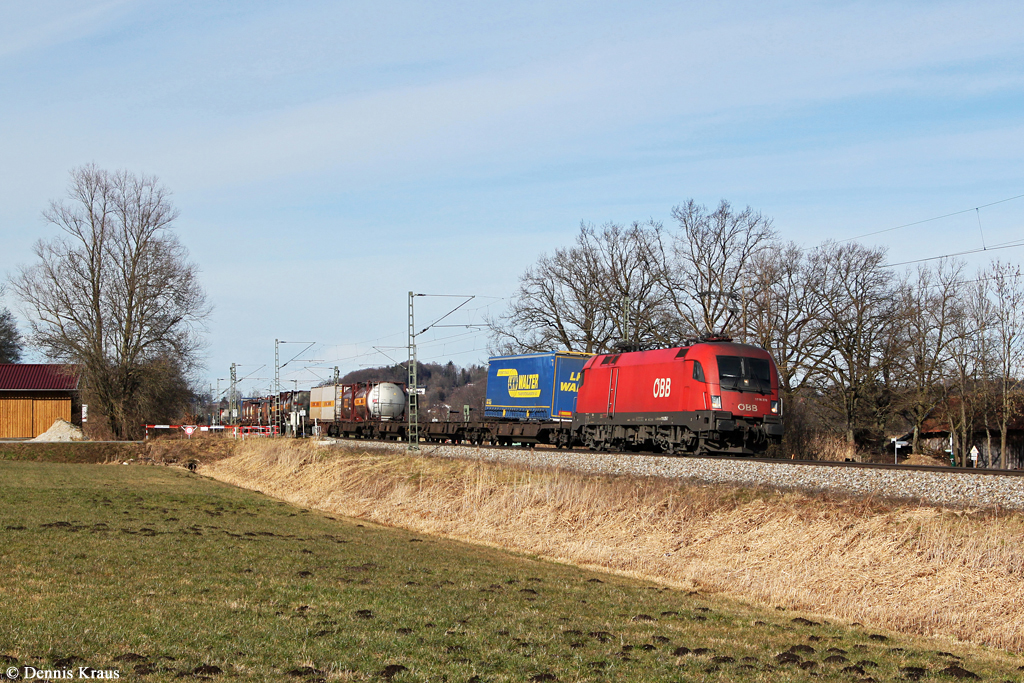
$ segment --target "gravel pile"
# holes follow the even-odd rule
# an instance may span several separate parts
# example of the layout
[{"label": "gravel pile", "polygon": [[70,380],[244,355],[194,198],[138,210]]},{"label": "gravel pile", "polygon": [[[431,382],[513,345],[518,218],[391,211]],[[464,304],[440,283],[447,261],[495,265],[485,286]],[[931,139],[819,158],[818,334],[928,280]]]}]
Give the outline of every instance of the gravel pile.
[{"label": "gravel pile", "polygon": [[[587,473],[689,479],[702,482],[759,485],[808,491],[829,491],[891,499],[905,499],[957,507],[995,507],[1024,509],[1024,477],[976,474],[964,471],[931,472],[790,464],[784,461],[769,463],[626,454],[616,454],[544,449],[495,449],[466,446],[423,444],[422,455],[459,458],[473,458],[490,461],[559,468]],[[405,451],[405,443],[374,443],[375,446]]]},{"label": "gravel pile", "polygon": [[82,429],[62,419],[57,419],[47,431],[28,441],[35,442],[63,442],[80,441],[84,439],[84,435]]}]

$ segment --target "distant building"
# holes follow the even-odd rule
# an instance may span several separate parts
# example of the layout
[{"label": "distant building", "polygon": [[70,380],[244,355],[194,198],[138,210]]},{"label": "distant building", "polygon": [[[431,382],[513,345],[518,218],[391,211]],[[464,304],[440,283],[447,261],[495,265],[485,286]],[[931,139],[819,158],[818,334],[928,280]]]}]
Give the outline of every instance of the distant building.
[{"label": "distant building", "polygon": [[[1001,444],[999,429],[994,422],[995,418],[986,426],[980,415],[976,416],[966,444],[960,444],[959,434],[952,435],[950,423],[944,412],[960,406],[955,400],[951,400],[950,405],[937,410],[923,423],[920,434],[922,450],[938,453],[948,452],[952,436],[954,448],[958,457],[970,452],[972,446],[979,450],[979,458],[976,466],[1005,468],[1000,450]],[[1006,458],[1010,469],[1024,469],[1024,414],[1016,413],[1011,418],[1007,426],[1007,449]],[[899,438],[910,442],[913,437],[912,431]]]},{"label": "distant building", "polygon": [[48,430],[58,418],[81,425],[81,409],[79,397],[80,374],[78,366],[55,364],[0,364],[0,438],[32,438]]}]

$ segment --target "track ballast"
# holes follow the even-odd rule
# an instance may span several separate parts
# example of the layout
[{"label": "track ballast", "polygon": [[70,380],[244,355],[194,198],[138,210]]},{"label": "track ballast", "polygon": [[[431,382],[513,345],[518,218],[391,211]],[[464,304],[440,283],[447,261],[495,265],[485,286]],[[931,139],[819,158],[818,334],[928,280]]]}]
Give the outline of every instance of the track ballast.
[{"label": "track ballast", "polygon": [[[616,453],[546,448],[516,448],[423,443],[419,453],[425,456],[475,459],[535,467],[554,467],[590,474],[689,479],[705,482],[840,493],[882,499],[905,500],[954,507],[994,507],[1024,510],[1024,471],[956,468],[829,461],[806,461],[724,456],[697,456],[681,457],[639,453]],[[366,444],[406,453],[408,444],[392,441],[338,440],[330,443],[350,445]]]}]

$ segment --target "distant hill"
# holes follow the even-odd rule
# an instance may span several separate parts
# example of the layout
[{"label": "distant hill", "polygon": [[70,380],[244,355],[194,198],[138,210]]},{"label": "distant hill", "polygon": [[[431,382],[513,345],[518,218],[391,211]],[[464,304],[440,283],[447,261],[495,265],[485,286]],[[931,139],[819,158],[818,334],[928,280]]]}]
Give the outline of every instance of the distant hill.
[{"label": "distant hill", "polygon": [[[426,393],[420,400],[421,419],[446,421],[450,413],[452,420],[462,420],[463,405],[471,405],[473,418],[482,418],[486,391],[487,367],[476,364],[463,369],[450,361],[446,364],[430,363],[417,363],[417,372],[419,385],[426,388]],[[341,378],[341,383],[376,381],[407,382],[407,372],[404,366],[394,365],[385,367],[362,369],[348,373]]]}]

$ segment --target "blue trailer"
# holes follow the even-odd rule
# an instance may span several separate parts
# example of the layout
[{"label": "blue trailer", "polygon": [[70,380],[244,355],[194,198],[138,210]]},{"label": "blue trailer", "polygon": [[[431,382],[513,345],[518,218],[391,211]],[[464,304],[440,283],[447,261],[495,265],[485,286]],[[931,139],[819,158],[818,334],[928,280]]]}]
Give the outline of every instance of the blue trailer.
[{"label": "blue trailer", "polygon": [[583,366],[593,354],[562,351],[511,356],[491,357],[489,362],[485,412],[485,418],[500,418],[518,420],[548,420],[571,421],[574,414]]}]

